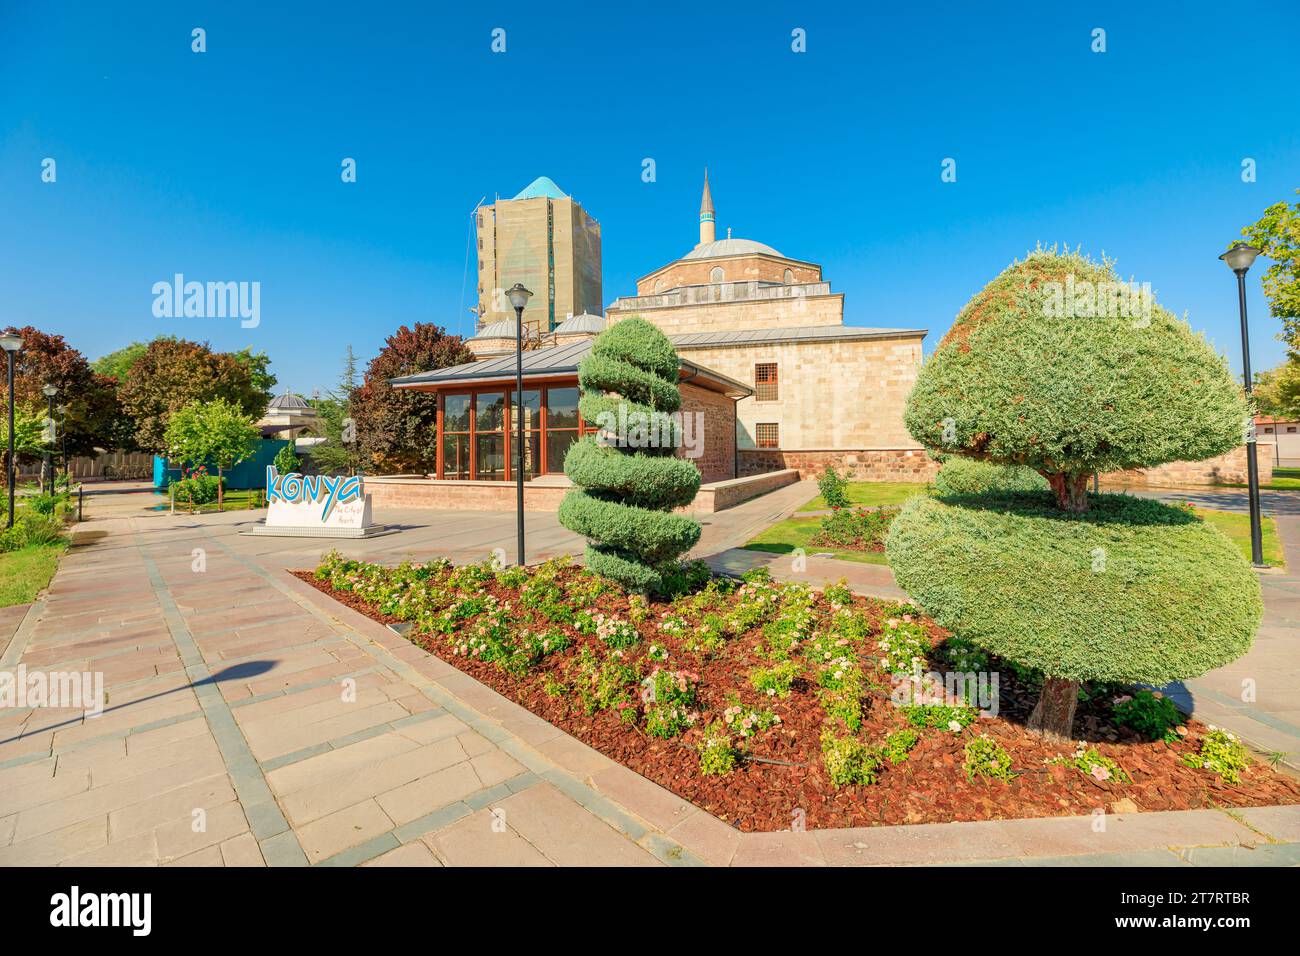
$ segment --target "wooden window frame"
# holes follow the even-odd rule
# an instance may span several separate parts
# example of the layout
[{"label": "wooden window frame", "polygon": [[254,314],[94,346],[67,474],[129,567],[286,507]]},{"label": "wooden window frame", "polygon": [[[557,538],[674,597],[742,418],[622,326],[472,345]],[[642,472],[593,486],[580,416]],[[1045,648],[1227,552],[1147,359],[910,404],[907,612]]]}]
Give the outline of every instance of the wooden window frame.
[{"label": "wooden window frame", "polygon": [[[458,388],[450,387],[439,391],[436,418],[436,464],[435,475],[438,480],[455,480],[488,481],[477,477],[478,398],[480,394],[505,394],[505,403],[503,427],[500,431],[493,429],[482,434],[504,435],[506,452],[505,481],[513,481],[515,477],[510,445],[514,438],[513,407],[514,386],[486,385],[478,387]],[[539,427],[526,429],[526,434],[537,433],[539,442],[539,467],[537,478],[551,473],[548,460],[549,410],[549,393],[551,389],[579,388],[576,379],[570,382],[553,381],[530,384],[525,382],[524,392],[539,391],[541,401]],[[444,440],[445,435],[466,435],[469,440],[469,479],[446,479]],[[446,431],[445,400],[448,395],[469,395],[470,401],[469,431]],[[578,438],[598,430],[587,424],[579,414],[576,428],[556,428],[555,432],[575,432]]]}]

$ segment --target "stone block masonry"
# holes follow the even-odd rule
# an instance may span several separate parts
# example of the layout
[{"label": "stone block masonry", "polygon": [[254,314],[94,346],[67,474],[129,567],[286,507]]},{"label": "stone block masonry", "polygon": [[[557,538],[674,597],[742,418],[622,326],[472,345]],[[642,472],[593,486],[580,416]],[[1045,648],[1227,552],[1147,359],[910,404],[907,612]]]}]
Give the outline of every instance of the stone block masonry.
[{"label": "stone block masonry", "polygon": [[741,476],[755,475],[785,469],[796,469],[802,479],[816,479],[830,466],[855,481],[930,482],[938,472],[938,464],[921,449],[800,450],[786,451],[775,449],[741,449],[740,454]]}]

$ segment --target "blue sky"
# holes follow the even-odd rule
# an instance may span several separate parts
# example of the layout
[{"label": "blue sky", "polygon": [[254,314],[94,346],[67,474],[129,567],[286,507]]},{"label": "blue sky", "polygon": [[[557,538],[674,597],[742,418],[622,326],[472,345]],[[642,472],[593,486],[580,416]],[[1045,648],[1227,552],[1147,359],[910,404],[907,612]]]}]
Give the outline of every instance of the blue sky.
[{"label": "blue sky", "polygon": [[[859,5],[748,3],[620,5],[383,3],[7,3],[0,7],[0,321],[60,332],[91,358],[162,332],[269,352],[282,383],[304,392],[334,383],[346,343],[368,360],[398,324],[429,320],[468,334],[475,275],[465,270],[471,210],[482,195],[510,195],[545,173],[602,223],[605,304],[694,245],[702,166],[709,164],[719,228],[821,264],[835,290],[845,293],[849,325],[928,327],[927,352],[977,288],[1037,242],[1062,242],[1116,258],[1122,275],[1151,283],[1163,303],[1201,329],[1240,367],[1234,279],[1215,255],[1265,208],[1300,188],[1300,124],[1295,121],[1293,46],[1300,29],[1300,4],[1254,3],[1235,21],[1216,3],[950,3]],[[153,317],[151,285],[180,272],[190,279],[261,282],[261,325],[247,330],[231,319]],[[1249,278],[1255,368],[1270,367],[1283,355],[1258,282],[1262,261]],[[357,159],[357,183],[340,182],[342,158]],[[191,52],[192,28],[207,30],[207,53]],[[941,160],[957,160],[957,182],[941,183]],[[506,53],[491,53],[492,29],[506,29]],[[43,158],[57,160],[57,182],[41,182]],[[792,29],[806,30],[807,53],[791,52]],[[1106,29],[1106,53],[1090,52],[1095,27]],[[1241,161],[1256,160],[1257,182],[1242,183]],[[656,160],[657,182],[641,181],[644,158]]]}]

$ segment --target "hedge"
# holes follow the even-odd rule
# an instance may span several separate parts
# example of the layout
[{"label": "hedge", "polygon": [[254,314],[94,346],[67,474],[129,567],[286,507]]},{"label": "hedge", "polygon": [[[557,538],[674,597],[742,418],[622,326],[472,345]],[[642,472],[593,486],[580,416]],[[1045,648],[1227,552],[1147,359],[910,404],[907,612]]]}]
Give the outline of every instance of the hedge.
[{"label": "hedge", "polygon": [[996,465],[956,455],[945,457],[934,481],[935,491],[941,495],[976,495],[988,493],[1006,493],[1048,491],[1048,483],[1039,473],[1025,466]]},{"label": "hedge", "polygon": [[1065,679],[1143,682],[1158,686],[1199,675],[1236,659],[1248,650],[1263,613],[1259,584],[1252,570],[1228,537],[1182,509],[1124,495],[1094,495],[1089,513],[1073,515],[1057,510],[1049,493],[988,497],[916,498],[907,503],[893,524],[885,548],[897,581],[938,624],[1002,657]]}]

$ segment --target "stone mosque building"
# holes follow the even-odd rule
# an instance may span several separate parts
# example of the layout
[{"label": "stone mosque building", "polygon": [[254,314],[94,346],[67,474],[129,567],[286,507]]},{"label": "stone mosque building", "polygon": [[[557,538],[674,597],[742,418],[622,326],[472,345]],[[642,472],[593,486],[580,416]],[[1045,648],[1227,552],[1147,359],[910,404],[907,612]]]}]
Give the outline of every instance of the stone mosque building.
[{"label": "stone mosque building", "polygon": [[[924,329],[863,327],[844,324],[844,294],[833,292],[818,263],[789,257],[755,240],[716,236],[716,213],[706,172],[698,225],[698,242],[681,257],[639,278],[635,295],[618,297],[600,314],[565,312],[527,322],[522,401],[515,396],[515,321],[482,309],[479,331],[466,343],[476,357],[474,362],[393,379],[392,386],[438,394],[437,465],[432,485],[382,477],[367,482],[388,503],[415,506],[499,507],[510,504],[516,461],[515,416],[524,417],[526,508],[552,511],[564,494],[563,458],[568,446],[593,429],[577,415],[577,369],[595,337],[611,324],[637,315],[662,329],[678,350],[683,411],[698,413],[703,429],[703,456],[694,456],[704,483],[693,510],[716,510],[801,477],[816,477],[830,464],[862,480],[925,481],[937,467],[903,427],[903,407],[921,364]],[[553,222],[555,208],[569,199],[548,179],[544,195],[497,201],[491,215],[499,245],[502,223],[525,222],[541,198],[552,210],[536,220]],[[589,244],[599,257],[599,238],[592,243],[550,244],[545,262],[560,276],[590,274],[590,264],[578,261]],[[483,277],[482,288],[512,282],[517,269],[505,268]],[[505,257],[486,251],[482,268]]]}]

